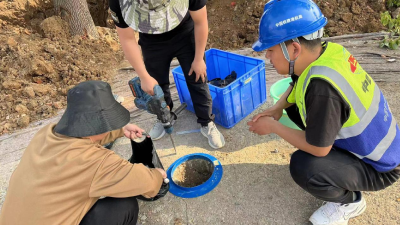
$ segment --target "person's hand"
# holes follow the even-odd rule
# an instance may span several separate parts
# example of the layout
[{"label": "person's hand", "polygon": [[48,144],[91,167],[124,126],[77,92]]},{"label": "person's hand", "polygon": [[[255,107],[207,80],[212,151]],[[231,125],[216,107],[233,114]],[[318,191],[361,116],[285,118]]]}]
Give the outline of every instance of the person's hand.
[{"label": "person's hand", "polygon": [[280,109],[275,105],[270,108],[266,109],[264,112],[260,113],[253,117],[252,121],[255,122],[260,118],[265,116],[270,117],[271,117],[277,121],[282,117],[283,113],[283,109]]},{"label": "person's hand", "polygon": [[142,132],[144,132],[145,131],[136,125],[132,124],[127,124],[127,125],[123,127],[123,131],[125,136],[126,137],[132,140],[137,138],[141,138],[142,136]]},{"label": "person's hand", "polygon": [[191,76],[195,71],[196,77],[195,81],[197,82],[200,79],[200,77],[203,83],[206,82],[207,73],[206,70],[206,65],[203,59],[199,60],[197,60],[195,59],[192,63],[191,68],[188,75]]},{"label": "person's hand", "polygon": [[159,168],[154,168],[160,172],[163,178],[163,179],[167,178],[167,174],[166,173],[163,169]]},{"label": "person's hand", "polygon": [[272,128],[275,122],[276,124],[277,122],[273,117],[267,116],[263,116],[259,118],[258,119],[256,122],[250,121],[246,124],[249,126],[249,131],[255,133],[259,135],[266,135],[274,132]]},{"label": "person's hand", "polygon": [[154,78],[149,75],[149,76],[140,79],[141,81],[141,87],[143,91],[152,96],[154,95],[154,86],[158,85],[158,83]]}]

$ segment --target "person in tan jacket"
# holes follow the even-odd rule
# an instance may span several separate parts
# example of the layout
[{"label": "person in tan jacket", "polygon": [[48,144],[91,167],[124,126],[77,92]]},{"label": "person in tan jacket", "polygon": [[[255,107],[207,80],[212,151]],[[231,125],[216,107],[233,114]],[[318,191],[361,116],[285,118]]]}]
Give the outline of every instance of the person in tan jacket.
[{"label": "person in tan jacket", "polygon": [[[87,81],[79,84],[68,92],[67,108],[58,124],[49,124],[37,132],[26,149],[18,166],[11,177],[4,204],[0,213],[0,225],[52,225],[65,224],[70,225],[105,224],[110,225],[114,224],[135,225],[137,221],[139,207],[135,196],[153,197],[157,194],[166,175],[163,169],[150,169],[141,164],[132,164],[109,150],[101,146],[123,136],[133,139],[142,136],[142,129],[135,125],[129,124],[130,116],[128,111],[114,99],[109,84],[101,81]],[[103,195],[108,197],[100,199]]]}]

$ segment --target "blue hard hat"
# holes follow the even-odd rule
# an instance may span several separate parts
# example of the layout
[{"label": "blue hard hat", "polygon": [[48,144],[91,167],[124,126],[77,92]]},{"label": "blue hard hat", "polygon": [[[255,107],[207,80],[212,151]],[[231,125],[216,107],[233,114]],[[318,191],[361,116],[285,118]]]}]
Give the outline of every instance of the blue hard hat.
[{"label": "blue hard hat", "polygon": [[259,26],[259,39],[252,46],[255,51],[261,51],[286,41],[299,37],[317,33],[309,38],[309,40],[322,37],[323,33],[323,28],[327,23],[327,18],[322,13],[317,5],[311,0],[271,0],[270,2],[266,3],[262,17]]}]

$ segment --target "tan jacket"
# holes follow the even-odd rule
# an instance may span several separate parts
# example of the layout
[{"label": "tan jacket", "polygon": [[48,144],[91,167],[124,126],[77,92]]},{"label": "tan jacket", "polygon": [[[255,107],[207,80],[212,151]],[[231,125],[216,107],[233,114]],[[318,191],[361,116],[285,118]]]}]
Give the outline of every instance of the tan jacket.
[{"label": "tan jacket", "polygon": [[123,136],[122,130],[112,131],[101,143],[93,143],[90,139],[74,138],[53,133],[54,123],[41,129],[34,137],[26,149],[18,166],[11,177],[4,204],[0,213],[0,225],[54,225],[63,224],[72,225],[79,224],[83,217],[101,196],[120,197],[127,197],[141,195],[152,197],[158,193],[163,180],[161,174],[153,169],[149,169],[142,164],[132,164],[101,145]]}]

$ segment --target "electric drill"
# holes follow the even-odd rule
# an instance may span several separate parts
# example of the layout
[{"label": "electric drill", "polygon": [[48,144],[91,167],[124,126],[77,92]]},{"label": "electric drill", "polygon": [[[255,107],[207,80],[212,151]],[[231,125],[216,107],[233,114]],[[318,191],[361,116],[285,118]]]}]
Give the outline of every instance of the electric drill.
[{"label": "electric drill", "polygon": [[171,112],[165,101],[163,91],[159,85],[154,86],[154,96],[149,95],[141,89],[141,83],[139,77],[136,77],[131,80],[128,83],[132,92],[135,97],[134,102],[137,108],[141,109],[146,110],[150,113],[156,115],[158,120],[160,120],[167,134],[171,134],[173,131],[172,121],[177,119],[177,115],[187,106],[185,102],[173,112]]}]

